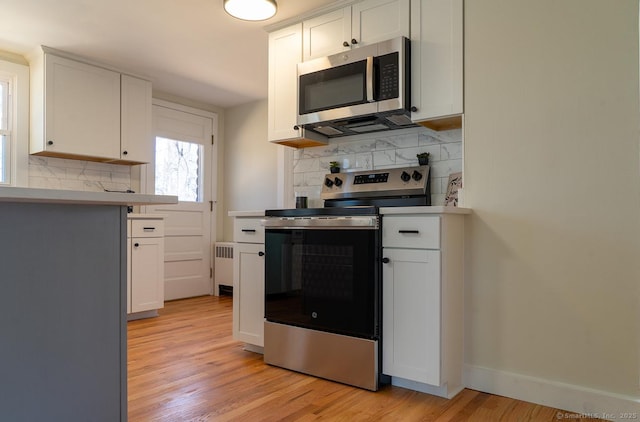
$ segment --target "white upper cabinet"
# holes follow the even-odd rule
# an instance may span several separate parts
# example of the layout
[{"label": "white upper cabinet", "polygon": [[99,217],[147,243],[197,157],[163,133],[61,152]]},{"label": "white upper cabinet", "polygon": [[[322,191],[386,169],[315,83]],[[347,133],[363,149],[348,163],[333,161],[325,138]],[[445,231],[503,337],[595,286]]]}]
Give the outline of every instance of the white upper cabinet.
[{"label": "white upper cabinet", "polygon": [[297,115],[296,109],[297,103],[297,64],[302,61],[302,24],[296,24],[269,34],[268,92],[268,137],[269,141],[298,138],[298,132],[295,128]]},{"label": "white upper cabinet", "polygon": [[409,13],[410,0],[366,0],[355,4],[308,20],[303,21],[303,60],[309,60],[337,53],[364,45],[382,41],[401,36],[409,37],[410,11]]},{"label": "white upper cabinet", "polygon": [[416,109],[412,113],[412,120],[416,122],[463,114],[463,0],[411,0],[412,86],[412,106]]},{"label": "white upper cabinet", "polygon": [[403,36],[411,39],[411,117],[413,121],[436,130],[461,127],[463,108],[463,0],[365,0],[306,20],[269,34],[268,141],[295,147],[303,147],[327,144],[327,140],[312,132],[307,132],[296,125],[297,113],[297,63],[342,52],[354,48]]},{"label": "white upper cabinet", "polygon": [[351,42],[356,41],[355,47],[383,41],[402,36],[410,38],[410,0],[368,0],[352,5],[352,38]]},{"label": "white upper cabinet", "polygon": [[297,126],[297,64],[302,61],[302,22],[289,27],[270,33],[269,38],[268,85],[268,141],[295,147],[304,147],[322,145],[328,143],[322,137]]},{"label": "white upper cabinet", "polygon": [[151,87],[149,82],[123,75],[119,72],[45,51],[31,61],[31,120],[30,153],[48,156],[133,164],[149,162],[152,155],[151,122]]},{"label": "white upper cabinet", "polygon": [[303,55],[304,61],[326,56],[350,49],[351,47],[351,7],[347,7],[307,20],[303,21]]},{"label": "white upper cabinet", "polygon": [[114,158],[120,156],[120,74],[116,72],[46,53],[43,58],[43,91],[32,90],[32,95],[37,97],[32,106],[31,153],[44,153],[51,156],[64,156],[68,154],[91,157],[109,157]]},{"label": "white upper cabinet", "polygon": [[152,89],[151,82],[123,74],[121,78],[121,132],[120,155],[123,160],[141,163],[147,163],[152,161],[154,152],[153,148],[152,115]]}]

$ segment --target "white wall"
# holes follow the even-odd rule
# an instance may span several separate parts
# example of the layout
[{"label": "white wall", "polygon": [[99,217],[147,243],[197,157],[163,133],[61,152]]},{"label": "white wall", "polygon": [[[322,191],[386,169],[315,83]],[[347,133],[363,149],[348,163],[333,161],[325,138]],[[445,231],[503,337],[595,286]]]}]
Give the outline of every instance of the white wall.
[{"label": "white wall", "polygon": [[223,182],[224,200],[223,212],[224,216],[224,240],[231,241],[233,236],[233,222],[231,218],[227,217],[228,211],[260,210],[277,208],[277,149],[283,147],[267,142],[267,101],[263,100],[242,105],[225,110],[224,157],[224,178]]},{"label": "white wall", "polygon": [[[578,410],[603,412],[604,402],[611,399],[619,411],[639,411],[640,273],[640,194],[638,60],[638,0],[473,0],[465,2],[465,125],[464,176],[466,205],[475,211],[470,221],[466,275],[465,358],[470,387]],[[519,381],[529,386],[522,390]]]}]

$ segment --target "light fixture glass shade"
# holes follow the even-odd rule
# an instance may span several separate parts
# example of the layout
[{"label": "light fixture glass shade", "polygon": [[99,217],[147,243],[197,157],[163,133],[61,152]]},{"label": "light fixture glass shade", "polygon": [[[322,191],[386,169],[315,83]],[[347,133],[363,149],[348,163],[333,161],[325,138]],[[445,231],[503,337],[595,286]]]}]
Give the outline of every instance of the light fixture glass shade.
[{"label": "light fixture glass shade", "polygon": [[242,20],[257,21],[268,19],[275,15],[277,8],[276,0],[224,0],[224,10],[232,16]]}]

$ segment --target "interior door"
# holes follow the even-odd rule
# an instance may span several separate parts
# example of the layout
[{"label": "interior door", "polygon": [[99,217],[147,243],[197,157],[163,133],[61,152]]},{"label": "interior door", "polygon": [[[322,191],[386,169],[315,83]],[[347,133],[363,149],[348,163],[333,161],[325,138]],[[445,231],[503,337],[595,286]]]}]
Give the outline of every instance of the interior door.
[{"label": "interior door", "polygon": [[155,153],[154,162],[147,166],[146,189],[148,193],[178,195],[180,203],[173,205],[160,205],[146,208],[146,212],[165,215],[165,300],[170,300],[209,294],[213,294],[213,281],[211,275],[211,239],[215,237],[212,231],[215,227],[215,185],[213,166],[215,159],[214,135],[217,128],[217,115],[161,102],[153,106],[153,115],[155,139]]}]

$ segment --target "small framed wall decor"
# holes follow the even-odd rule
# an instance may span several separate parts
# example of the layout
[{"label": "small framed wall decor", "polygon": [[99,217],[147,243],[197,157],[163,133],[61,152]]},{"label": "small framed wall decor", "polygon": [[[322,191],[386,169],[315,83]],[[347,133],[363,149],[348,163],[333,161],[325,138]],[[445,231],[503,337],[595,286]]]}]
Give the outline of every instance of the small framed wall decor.
[{"label": "small framed wall decor", "polygon": [[462,172],[450,174],[447,186],[447,190],[444,205],[447,206],[458,206],[458,191],[462,186]]}]

